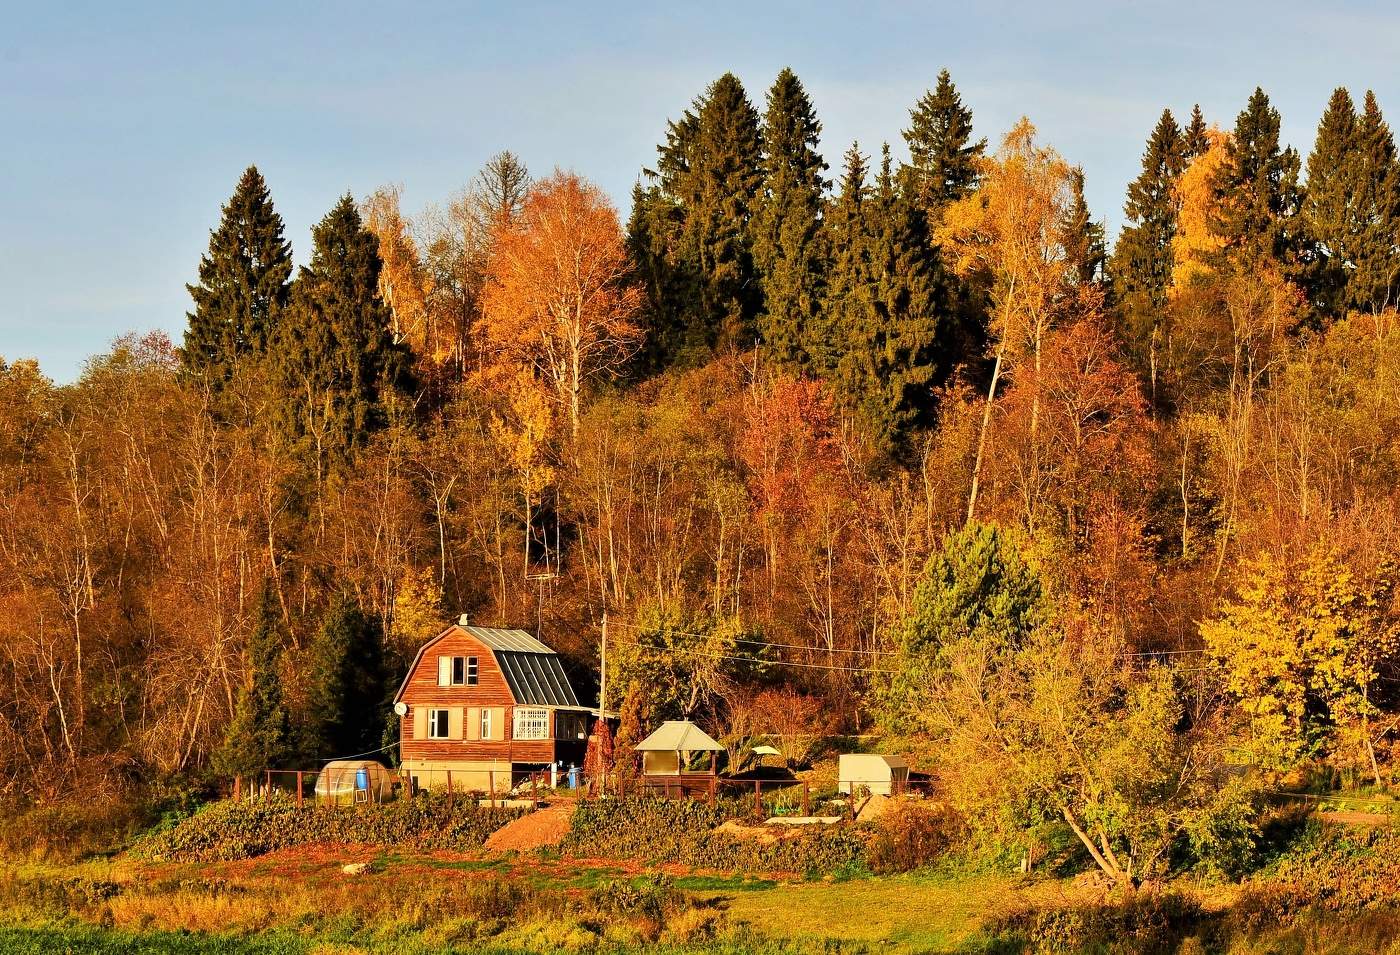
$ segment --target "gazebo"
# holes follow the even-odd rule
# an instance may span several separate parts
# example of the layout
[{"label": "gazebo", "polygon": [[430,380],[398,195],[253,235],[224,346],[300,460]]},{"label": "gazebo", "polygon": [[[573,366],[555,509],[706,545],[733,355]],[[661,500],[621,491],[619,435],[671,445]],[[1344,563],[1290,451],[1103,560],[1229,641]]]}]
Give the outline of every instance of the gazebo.
[{"label": "gazebo", "polygon": [[[670,791],[674,788],[682,792],[701,790],[712,793],[716,776],[716,754],[726,748],[690,721],[667,721],[633,748],[642,755],[642,781],[645,786]],[[687,770],[690,754],[710,752],[708,770]]]}]

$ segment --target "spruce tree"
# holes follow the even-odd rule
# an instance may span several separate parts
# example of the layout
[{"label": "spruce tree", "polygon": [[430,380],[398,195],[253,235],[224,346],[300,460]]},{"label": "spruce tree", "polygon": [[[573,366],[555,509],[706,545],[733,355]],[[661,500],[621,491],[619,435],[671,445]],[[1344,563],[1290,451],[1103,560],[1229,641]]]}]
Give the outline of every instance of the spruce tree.
[{"label": "spruce tree", "polygon": [[283,221],[274,209],[266,183],[256,167],[250,166],[243,174],[230,200],[223,206],[220,226],[211,232],[208,250],[201,260],[198,285],[187,285],[195,309],[187,314],[188,323],[181,355],[184,372],[218,390],[245,358],[264,354],[287,301],[292,265],[290,245],[285,239]]},{"label": "spruce tree", "polygon": [[1071,204],[1065,211],[1061,231],[1064,237],[1066,258],[1075,269],[1079,283],[1085,285],[1101,282],[1106,255],[1105,232],[1103,224],[1093,221],[1084,192],[1085,181],[1082,167],[1076,167],[1070,172],[1071,194]]},{"label": "spruce tree", "polygon": [[780,362],[804,367],[807,361],[802,346],[803,334],[819,307],[824,259],[821,248],[820,213],[826,184],[823,175],[827,167],[817,150],[821,127],[806,91],[790,68],[782,70],[769,93],[763,131],[765,186],[754,217],[753,259],[763,294],[764,310],[759,320],[759,331],[768,351]]},{"label": "spruce tree", "polygon": [[1240,114],[1216,185],[1222,197],[1216,229],[1225,241],[1224,259],[1240,268],[1251,269],[1268,260],[1277,264],[1288,278],[1297,277],[1304,251],[1298,214],[1300,200],[1298,155],[1291,147],[1283,148],[1280,141],[1280,117],[1261,88],[1257,88]]},{"label": "spruce tree", "polygon": [[343,595],[335,597],[324,613],[320,627],[307,649],[307,708],[304,736],[307,752],[320,760],[366,753],[381,746],[387,716],[388,694],[383,662],[382,634],[376,620],[365,615],[353,601]]},{"label": "spruce tree", "polygon": [[1154,398],[1157,375],[1156,360],[1163,314],[1167,304],[1174,263],[1172,241],[1176,233],[1178,204],[1175,194],[1176,182],[1187,164],[1186,143],[1170,111],[1164,110],[1150,137],[1142,159],[1142,173],[1129,185],[1124,210],[1126,221],[1115,247],[1110,270],[1122,337],[1134,362],[1144,371]]},{"label": "spruce tree", "polygon": [[926,92],[910,112],[910,127],[903,132],[910,154],[910,161],[904,172],[907,187],[918,206],[934,219],[943,207],[967,194],[977,185],[978,161],[986,149],[986,139],[972,141],[972,112],[964,106],[947,69],[939,72],[936,89]]},{"label": "spruce tree", "polygon": [[1182,132],[1183,155],[1188,164],[1193,159],[1207,152],[1210,146],[1208,134],[1208,128],[1198,103],[1193,106],[1190,122]]},{"label": "spruce tree", "polygon": [[830,327],[825,359],[831,391],[841,405],[858,416],[884,452],[899,454],[915,429],[932,424],[935,388],[944,360],[938,338],[946,293],[940,282],[942,274],[928,240],[925,217],[897,184],[887,144],[873,188],[866,187],[863,157],[855,147],[848,154],[841,195],[832,211],[833,278],[825,311]]},{"label": "spruce tree", "polygon": [[270,582],[264,585],[257,624],[247,644],[250,684],[241,693],[223,745],[215,759],[215,764],[222,773],[233,775],[255,774],[269,768],[282,768],[294,754],[288,712],[284,704],[280,672],[280,663],[285,640],[275,590]]},{"label": "spruce tree", "polygon": [[1336,88],[1320,121],[1315,143],[1307,164],[1307,189],[1301,212],[1315,256],[1309,268],[1308,283],[1314,305],[1322,316],[1335,317],[1342,313],[1347,297],[1347,280],[1354,263],[1359,230],[1357,213],[1365,175],[1363,165],[1359,160],[1359,124],[1352,99],[1346,88]]},{"label": "spruce tree", "polygon": [[1357,144],[1357,175],[1360,185],[1356,216],[1358,235],[1353,255],[1354,271],[1349,282],[1347,304],[1352,308],[1375,312],[1395,305],[1400,294],[1400,251],[1395,237],[1400,234],[1400,165],[1396,161],[1396,148],[1390,128],[1383,117],[1373,92],[1367,91],[1358,127]]},{"label": "spruce tree", "polygon": [[823,304],[817,321],[808,326],[804,349],[816,374],[829,380],[834,374],[845,350],[846,330],[859,322],[868,305],[868,298],[872,284],[870,277],[868,224],[865,208],[868,198],[866,160],[854,142],[844,155],[843,171],[838,194],[825,213],[823,225],[824,243],[829,255],[828,273]]},{"label": "spruce tree", "polygon": [[381,266],[375,237],[365,228],[352,198],[346,194],[314,229],[311,263],[300,270],[286,314],[279,326],[269,370],[281,396],[276,430],[320,479],[366,443],[370,434],[386,425],[391,402],[410,386],[407,348],[392,339],[389,310],[379,296],[378,283]]}]

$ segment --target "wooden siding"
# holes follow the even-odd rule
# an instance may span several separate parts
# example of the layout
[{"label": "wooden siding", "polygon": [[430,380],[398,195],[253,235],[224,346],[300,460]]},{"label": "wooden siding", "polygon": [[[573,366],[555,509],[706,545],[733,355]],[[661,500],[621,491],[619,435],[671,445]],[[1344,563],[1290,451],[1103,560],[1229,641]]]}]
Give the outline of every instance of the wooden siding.
[{"label": "wooden siding", "polygon": [[[557,759],[554,739],[512,741],[514,699],[490,648],[461,629],[453,628],[420,656],[403,689],[400,699],[410,707],[410,713],[400,720],[401,760],[497,760],[526,763],[548,763]],[[434,708],[461,710],[461,739],[437,739],[417,738],[418,723],[415,718],[418,712]],[[474,686],[438,686],[438,658],[443,656],[475,656],[478,660],[478,684]],[[500,739],[486,740],[471,739],[479,730],[479,712],[484,706],[497,710],[501,720],[491,728]],[[454,737],[459,723],[454,716]],[[552,717],[549,735],[554,736]]]}]

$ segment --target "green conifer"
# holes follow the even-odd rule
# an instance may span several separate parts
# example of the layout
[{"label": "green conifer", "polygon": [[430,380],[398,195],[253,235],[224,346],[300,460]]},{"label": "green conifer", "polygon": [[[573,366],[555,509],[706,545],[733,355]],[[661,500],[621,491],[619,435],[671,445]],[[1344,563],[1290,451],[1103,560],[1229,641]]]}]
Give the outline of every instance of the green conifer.
[{"label": "green conifer", "polygon": [[218,389],[245,357],[264,354],[287,301],[292,265],[290,245],[284,238],[283,220],[275,211],[265,182],[256,167],[250,166],[243,174],[230,200],[223,206],[220,226],[211,232],[208,251],[201,259],[198,284],[187,286],[195,308],[189,314],[181,356],[184,372]]},{"label": "green conifer", "polygon": [[1390,128],[1384,119],[1373,92],[1368,90],[1358,125],[1356,162],[1359,191],[1356,214],[1358,237],[1352,256],[1354,267],[1348,286],[1347,303],[1349,307],[1373,312],[1396,305],[1400,294],[1400,249],[1395,238],[1400,234],[1400,165],[1396,161],[1396,148]]},{"label": "green conifer", "polygon": [[375,236],[365,229],[352,198],[346,194],[313,230],[312,262],[301,269],[293,288],[292,301],[279,326],[269,368],[281,398],[276,430],[320,478],[367,442],[369,435],[387,424],[390,405],[409,388],[409,352],[390,335],[390,312],[379,296],[378,283],[381,266]]},{"label": "green conifer", "polygon": [[1183,155],[1187,163],[1208,151],[1210,144],[1207,125],[1198,103],[1193,106],[1190,122],[1182,132]]},{"label": "green conifer", "polygon": [[1320,121],[1314,147],[1308,159],[1306,192],[1302,207],[1302,215],[1314,255],[1309,271],[1308,284],[1314,305],[1323,317],[1338,317],[1342,311],[1347,297],[1347,281],[1353,267],[1359,231],[1358,210],[1365,172],[1359,159],[1358,120],[1351,97],[1345,88],[1337,88],[1333,93]]},{"label": "green conifer", "polygon": [[361,754],[381,747],[387,715],[388,696],[383,661],[382,633],[376,620],[366,616],[353,601],[343,595],[334,598],[307,650],[309,659],[303,669],[307,676],[307,707],[304,733],[307,751],[320,760]]},{"label": "green conifer", "polygon": [[1276,263],[1287,277],[1296,278],[1303,260],[1304,244],[1300,231],[1299,158],[1295,150],[1280,143],[1280,117],[1261,88],[1256,88],[1244,110],[1240,113],[1216,187],[1223,194],[1216,229],[1225,241],[1224,259],[1240,268],[1251,269],[1268,260]]},{"label": "green conifer", "polygon": [[824,243],[829,255],[828,273],[823,306],[815,322],[808,326],[804,348],[812,368],[819,377],[830,378],[836,371],[845,349],[845,330],[859,322],[866,309],[872,283],[870,277],[868,223],[865,208],[868,198],[866,160],[854,142],[844,155],[843,171],[837,196],[829,205],[823,220]]},{"label": "green conifer", "polygon": [[1068,260],[1075,268],[1079,282],[1086,285],[1101,282],[1106,254],[1105,230],[1102,224],[1093,220],[1084,192],[1085,181],[1082,167],[1075,167],[1070,173],[1071,189],[1071,204],[1065,211],[1061,230],[1065,238],[1065,253]]},{"label": "green conifer", "polygon": [[926,92],[910,112],[910,127],[903,132],[910,154],[910,162],[903,172],[914,201],[934,220],[944,206],[964,196],[975,188],[978,177],[978,161],[986,149],[986,139],[972,141],[972,112],[965,107],[948,71],[940,71],[935,89]]},{"label": "green conifer", "polygon": [[778,361],[802,367],[807,363],[802,347],[804,331],[820,306],[824,257],[821,250],[820,215],[826,183],[823,176],[827,166],[817,151],[821,127],[807,93],[792,70],[782,70],[769,93],[763,131],[765,188],[754,217],[753,259],[763,293],[764,310],[759,320],[759,331],[769,351]]},{"label": "green conifer", "polygon": [[275,591],[270,582],[264,585],[257,624],[248,642],[248,662],[251,682],[241,693],[221,750],[216,754],[215,763],[220,772],[231,775],[256,774],[266,769],[284,767],[293,754],[289,716],[283,700],[280,665],[285,640]]}]

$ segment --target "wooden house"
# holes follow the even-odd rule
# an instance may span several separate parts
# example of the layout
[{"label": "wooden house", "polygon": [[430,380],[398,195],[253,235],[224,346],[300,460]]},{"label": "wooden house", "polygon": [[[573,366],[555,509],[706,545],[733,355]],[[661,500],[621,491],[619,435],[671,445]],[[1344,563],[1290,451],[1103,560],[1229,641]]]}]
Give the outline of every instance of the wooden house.
[{"label": "wooden house", "polygon": [[471,626],[462,621],[437,635],[419,650],[395,698],[395,710],[400,717],[400,755],[402,768],[422,788],[441,791],[450,785],[455,790],[504,791],[532,772],[554,764],[582,766],[593,709],[582,705],[555,652],[525,631]]}]

